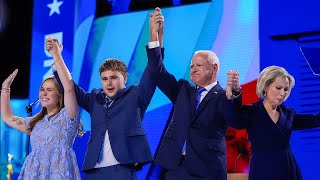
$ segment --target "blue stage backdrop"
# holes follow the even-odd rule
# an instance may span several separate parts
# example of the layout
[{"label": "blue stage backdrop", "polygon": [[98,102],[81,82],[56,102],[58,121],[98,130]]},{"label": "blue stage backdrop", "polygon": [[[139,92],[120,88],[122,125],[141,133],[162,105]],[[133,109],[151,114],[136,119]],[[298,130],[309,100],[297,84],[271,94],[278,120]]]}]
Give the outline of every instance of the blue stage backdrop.
[{"label": "blue stage backdrop", "polygon": [[[174,0],[170,1],[161,1],[162,11],[165,17],[165,64],[168,70],[178,78],[189,78],[189,65],[194,51],[202,49],[211,49],[220,57],[221,67],[218,80],[225,87],[227,69],[236,69],[240,71],[242,86],[255,81],[261,69],[270,64],[285,66],[297,79],[297,84],[286,104],[294,107],[299,112],[313,113],[319,110],[319,104],[313,100],[320,93],[310,93],[314,85],[319,85],[319,78],[313,76],[302,56],[297,50],[300,44],[295,40],[287,39],[286,34],[305,32],[309,29],[316,30],[320,28],[314,24],[307,23],[306,18],[300,18],[304,14],[311,14],[307,9],[301,8],[299,3],[291,4],[290,9],[297,8],[302,12],[293,17],[288,26],[284,26],[284,18],[280,7],[274,8],[274,2],[253,0],[226,1],[220,0],[209,1],[205,0],[201,3],[193,4],[186,0]],[[128,65],[129,77],[128,86],[138,83],[147,61],[145,49],[149,39],[148,23],[149,14],[156,5],[136,0],[34,0],[31,67],[29,100],[12,101],[17,115],[28,116],[23,111],[26,105],[38,98],[39,86],[43,78],[51,74],[50,67],[54,60],[45,49],[44,41],[48,37],[58,38],[64,46],[63,55],[68,67],[71,71],[75,82],[88,91],[95,87],[101,87],[98,69],[100,64],[107,58],[115,57],[124,61]],[[292,147],[305,179],[317,179],[317,163],[320,159],[319,155],[320,151],[318,129],[299,131],[293,134]],[[152,151],[155,155],[172,109],[172,103],[157,89],[143,121]],[[1,152],[1,178],[5,178],[6,153],[12,153],[15,157],[15,179],[18,174],[27,152],[27,138],[1,123]],[[78,160],[79,168],[81,168],[88,138],[90,134],[90,122],[89,115],[82,110],[81,117],[86,132],[83,138],[77,138],[74,145]],[[159,179],[160,173],[159,168],[148,165],[138,172],[138,179]],[[304,26],[296,26],[295,19],[303,21]],[[33,112],[38,112],[40,107],[34,108]],[[282,8],[288,5],[289,4],[281,3]],[[314,22],[318,19],[313,16]],[[311,41],[305,40],[304,44]]]},{"label": "blue stage backdrop", "polygon": [[[308,46],[319,46],[319,41],[310,44],[310,39],[303,39],[299,42],[286,34],[301,34],[320,30],[318,7],[320,3],[316,0],[308,0],[308,3],[287,0],[283,1],[267,0],[263,1],[251,0],[223,1],[224,0],[203,1],[197,4],[188,4],[191,0],[161,0],[165,19],[165,64],[168,70],[178,78],[189,78],[189,65],[194,51],[201,49],[211,49],[220,57],[221,67],[218,77],[219,82],[224,86],[226,81],[226,71],[230,69],[240,70],[242,86],[255,81],[261,69],[272,64],[286,67],[297,79],[297,84],[286,104],[295,108],[299,112],[314,113],[319,111],[320,105],[317,101],[320,97],[320,93],[316,88],[320,86],[318,77],[313,76],[298,48],[302,43]],[[34,0],[31,70],[30,79],[30,94],[28,100],[12,100],[15,115],[27,116],[24,110],[25,106],[38,98],[39,87],[44,77],[51,74],[50,67],[54,60],[45,49],[45,38],[50,37],[58,38],[64,46],[63,55],[68,67],[71,71],[75,82],[87,90],[100,86],[98,67],[107,58],[113,57],[121,59],[128,65],[129,75],[128,85],[137,84],[147,61],[145,49],[149,39],[148,18],[154,4],[148,4],[149,0],[41,0]],[[292,140],[292,148],[302,171],[304,179],[313,180],[319,179],[317,174],[320,148],[319,129],[294,132]],[[152,151],[155,155],[173,106],[169,100],[157,89],[143,121]],[[0,179],[5,179],[6,172],[7,154],[14,154],[14,179],[16,179],[27,152],[27,137],[1,123],[0,128],[1,141],[0,154]],[[80,112],[86,133],[83,138],[77,138],[74,145],[80,169],[83,161],[87,140],[90,134],[90,120],[87,112]],[[159,179],[159,168],[149,165],[138,172],[138,179]],[[34,113],[40,111],[39,107],[33,109]],[[285,8],[293,13],[287,14]]]}]

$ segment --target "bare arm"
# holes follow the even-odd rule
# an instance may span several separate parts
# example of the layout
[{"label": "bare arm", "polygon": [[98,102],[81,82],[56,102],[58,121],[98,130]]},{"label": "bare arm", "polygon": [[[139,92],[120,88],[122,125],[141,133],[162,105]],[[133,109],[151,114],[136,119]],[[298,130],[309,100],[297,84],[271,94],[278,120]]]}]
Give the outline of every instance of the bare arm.
[{"label": "bare arm", "polygon": [[1,94],[1,113],[2,121],[11,127],[25,133],[29,133],[28,128],[28,127],[26,124],[24,119],[20,117],[16,116],[14,116],[10,103],[10,88],[12,83],[18,72],[18,69],[17,69],[2,83]]},{"label": "bare arm", "polygon": [[64,89],[64,104],[67,112],[70,119],[74,119],[78,110],[78,106],[76,97],[74,84],[70,73],[62,57],[61,53],[63,49],[63,46],[59,43],[57,39],[52,39],[50,38],[46,40],[46,48],[54,58],[54,62],[58,74]]}]

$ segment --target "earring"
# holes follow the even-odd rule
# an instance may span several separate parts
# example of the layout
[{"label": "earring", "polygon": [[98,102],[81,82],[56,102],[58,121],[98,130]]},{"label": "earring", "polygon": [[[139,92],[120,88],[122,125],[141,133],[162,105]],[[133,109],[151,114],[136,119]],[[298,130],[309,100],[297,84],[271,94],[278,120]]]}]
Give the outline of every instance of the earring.
[{"label": "earring", "polygon": [[266,93],[267,92],[263,91],[263,96],[266,97]]}]

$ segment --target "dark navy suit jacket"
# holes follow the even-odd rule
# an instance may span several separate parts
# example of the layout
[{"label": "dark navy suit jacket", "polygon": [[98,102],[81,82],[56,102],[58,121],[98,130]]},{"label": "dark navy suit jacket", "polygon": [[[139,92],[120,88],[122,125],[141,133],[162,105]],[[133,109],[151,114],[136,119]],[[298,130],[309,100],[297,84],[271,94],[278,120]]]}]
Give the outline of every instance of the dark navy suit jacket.
[{"label": "dark navy suit jacket", "polygon": [[250,164],[249,180],[301,180],[302,178],[301,172],[296,160],[291,150],[290,141],[291,135],[293,130],[298,130],[314,128],[320,126],[320,113],[315,115],[309,114],[302,114],[296,113],[294,109],[281,105],[276,108],[279,113],[279,117],[277,123],[273,122],[263,104],[263,99],[251,105],[242,106],[229,101],[226,102],[228,112],[224,117],[230,121],[233,121],[232,125],[234,128],[247,130],[252,152]]},{"label": "dark navy suit jacket", "polygon": [[[164,136],[155,160],[156,163],[165,168],[171,170],[178,168],[182,155],[182,148],[185,140],[187,141],[186,146],[186,154],[184,162],[184,166],[189,174],[200,177],[205,177],[211,179],[227,179],[226,162],[226,150],[225,137],[227,129],[227,123],[224,118],[224,102],[226,98],[225,92],[218,83],[217,85],[212,88],[201,102],[198,109],[196,111],[196,96],[197,92],[196,87],[187,81],[182,79],[177,81],[173,75],[167,72],[161,59],[155,57],[150,60],[154,60],[152,68],[157,85],[160,89],[171,101],[174,105],[174,112],[169,126]],[[237,103],[241,103],[241,98],[237,98]]]},{"label": "dark navy suit jacket", "polygon": [[155,91],[156,86],[151,76],[150,65],[151,60],[149,58],[156,57],[162,58],[161,51],[160,49],[153,49],[148,51],[148,63],[143,74],[139,84],[136,86],[131,86],[121,90],[117,93],[113,102],[110,107],[106,106],[105,95],[102,89],[93,89],[90,93],[75,85],[75,90],[77,99],[79,106],[86,110],[90,114],[91,120],[91,135],[89,140],[85,158],[83,165],[83,171],[91,169],[96,165],[106,132],[108,130],[109,137],[112,150],[115,157],[121,164],[131,164],[138,163],[141,165],[147,164],[153,160],[152,154],[141,121]]}]

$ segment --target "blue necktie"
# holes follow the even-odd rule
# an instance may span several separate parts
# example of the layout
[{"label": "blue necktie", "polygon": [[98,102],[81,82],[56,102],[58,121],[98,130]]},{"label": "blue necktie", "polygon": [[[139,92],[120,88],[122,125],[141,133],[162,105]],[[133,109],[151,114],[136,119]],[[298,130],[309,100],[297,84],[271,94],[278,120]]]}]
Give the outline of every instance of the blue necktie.
[{"label": "blue necktie", "polygon": [[[198,109],[199,103],[200,105],[201,93],[205,91],[206,91],[206,89],[201,87],[202,88],[198,88],[197,90],[196,105],[196,109]],[[185,140],[182,151],[182,154],[185,155],[186,153],[186,140]]]},{"label": "blue necktie", "polygon": [[198,109],[200,103],[201,95],[202,92],[206,91],[206,89],[202,87],[197,89],[196,105],[196,109]]},{"label": "blue necktie", "polygon": [[109,98],[106,96],[105,101],[108,108],[111,104],[113,100]]}]

